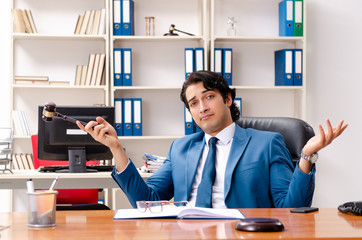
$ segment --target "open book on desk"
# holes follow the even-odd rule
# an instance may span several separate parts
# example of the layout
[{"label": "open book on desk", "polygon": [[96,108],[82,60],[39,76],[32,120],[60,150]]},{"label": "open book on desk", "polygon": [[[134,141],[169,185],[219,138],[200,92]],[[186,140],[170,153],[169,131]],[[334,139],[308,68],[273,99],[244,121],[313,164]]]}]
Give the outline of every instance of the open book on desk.
[{"label": "open book on desk", "polygon": [[237,209],[217,209],[211,208],[189,207],[178,207],[165,205],[162,212],[156,213],[149,212],[149,208],[146,212],[141,212],[137,209],[118,209],[114,215],[113,219],[131,219],[154,218],[167,218],[190,219],[245,219],[244,215]]}]

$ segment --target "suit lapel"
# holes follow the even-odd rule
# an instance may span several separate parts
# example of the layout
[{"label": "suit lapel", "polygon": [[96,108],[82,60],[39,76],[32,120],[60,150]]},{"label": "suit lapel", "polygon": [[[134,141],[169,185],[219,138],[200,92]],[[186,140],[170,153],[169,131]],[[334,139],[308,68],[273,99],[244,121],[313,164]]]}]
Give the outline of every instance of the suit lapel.
[{"label": "suit lapel", "polygon": [[185,173],[186,179],[186,183],[188,183],[184,186],[188,189],[186,189],[187,197],[186,199],[188,199],[194,180],[201,156],[203,149],[205,145],[203,138],[201,138],[201,139],[197,141],[193,141],[190,143],[188,152],[187,152]]},{"label": "suit lapel", "polygon": [[232,176],[234,171],[237,164],[240,160],[249,142],[251,137],[247,135],[245,129],[242,128],[237,125],[236,126],[233,142],[230,151],[225,172],[224,193],[224,198],[225,200],[229,192],[231,185]]}]

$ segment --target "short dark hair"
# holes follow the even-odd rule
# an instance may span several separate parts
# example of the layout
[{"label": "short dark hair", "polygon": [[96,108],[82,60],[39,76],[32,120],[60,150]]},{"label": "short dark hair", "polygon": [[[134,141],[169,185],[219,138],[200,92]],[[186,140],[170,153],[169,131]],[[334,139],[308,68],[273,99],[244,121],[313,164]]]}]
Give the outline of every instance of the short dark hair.
[{"label": "short dark hair", "polygon": [[186,91],[189,86],[197,83],[202,82],[205,89],[212,90],[217,89],[222,96],[225,103],[229,93],[231,96],[233,104],[230,107],[231,117],[234,122],[240,118],[240,112],[237,106],[234,102],[235,96],[235,89],[231,89],[228,84],[226,80],[219,74],[211,71],[207,71],[201,70],[203,71],[198,71],[191,73],[183,84],[180,96],[181,99],[184,103],[188,110],[189,106],[186,96]]}]

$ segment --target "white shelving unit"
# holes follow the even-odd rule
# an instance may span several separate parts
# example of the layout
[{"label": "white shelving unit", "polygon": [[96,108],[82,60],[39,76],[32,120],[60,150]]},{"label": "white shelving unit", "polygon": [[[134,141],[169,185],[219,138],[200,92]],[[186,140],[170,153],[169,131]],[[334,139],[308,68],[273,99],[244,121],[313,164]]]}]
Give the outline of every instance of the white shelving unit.
[{"label": "white shelving unit", "polygon": [[[13,66],[11,78],[12,83],[12,109],[17,110],[23,110],[28,117],[32,134],[37,134],[37,109],[39,105],[43,105],[49,101],[55,102],[58,106],[63,105],[83,105],[102,104],[109,105],[109,62],[108,58],[109,46],[109,19],[108,21],[109,4],[109,0],[99,0],[91,1],[81,0],[73,1],[69,0],[61,1],[33,0],[12,0],[12,9],[29,9],[31,10],[38,33],[12,33],[12,43],[13,51],[12,58]],[[107,54],[104,75],[106,84],[102,86],[76,86],[72,85],[74,81],[76,69],[76,65],[87,65],[90,53],[103,53]],[[78,16],[84,14],[86,10],[98,10],[103,8],[106,9],[106,34],[100,35],[75,35],[74,32]],[[16,85],[13,80],[16,75],[25,76],[48,76],[50,81],[69,81],[70,85]],[[15,131],[15,152],[31,152],[30,136],[23,136]]]},{"label": "white shelving unit", "polygon": [[[15,33],[14,28],[12,35],[12,54],[11,59],[12,63],[11,80],[11,102],[13,110],[23,110],[27,115],[32,134],[37,134],[38,108],[51,100],[58,105],[83,105],[102,104],[109,105],[109,15],[109,0],[65,0],[61,1],[35,0],[11,0],[11,8],[16,9],[30,9],[37,29],[37,33]],[[50,81],[65,81],[74,82],[77,65],[87,65],[90,53],[106,53],[104,74],[105,80],[105,86],[88,86],[58,85],[15,85],[13,76],[48,76]],[[78,17],[84,14],[86,10],[99,10],[104,8],[106,12],[106,33],[102,35],[75,35],[74,32]],[[32,153],[30,136],[25,136],[15,132],[14,141],[14,153]],[[26,211],[26,203],[20,204],[14,205],[12,211]],[[18,190],[12,193],[17,196],[13,199],[23,198]],[[106,190],[105,197],[106,204],[110,199]]]}]

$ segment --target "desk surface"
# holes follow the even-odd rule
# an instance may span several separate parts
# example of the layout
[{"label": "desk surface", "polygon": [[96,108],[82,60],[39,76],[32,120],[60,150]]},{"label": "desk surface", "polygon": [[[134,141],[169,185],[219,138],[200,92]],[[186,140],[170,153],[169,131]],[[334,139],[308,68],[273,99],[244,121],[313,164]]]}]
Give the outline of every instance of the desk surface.
[{"label": "desk surface", "polygon": [[[118,188],[118,186],[111,176],[111,172],[84,173],[41,173],[36,170],[14,170],[14,175],[8,172],[4,173],[0,173],[0,189],[26,189],[26,182],[29,178],[33,179],[36,188],[48,188],[55,177],[59,175],[59,180],[57,184],[57,189],[66,188],[66,189],[73,188]],[[149,177],[152,173],[141,173],[141,177],[145,178]]]},{"label": "desk surface", "polygon": [[27,227],[27,214],[23,212],[0,213],[0,225],[10,225],[10,227],[1,231],[1,239],[108,239],[223,239],[339,239],[362,239],[362,217],[339,213],[337,209],[320,209],[318,212],[306,214],[290,213],[288,209],[241,209],[244,215],[249,218],[258,217],[264,217],[277,218],[283,222],[285,230],[281,232],[267,233],[257,233],[245,232],[234,230],[236,220],[192,220],[158,219],[118,220],[113,220],[114,211],[110,210],[106,211],[61,211],[56,213],[56,227],[37,229]]}]

